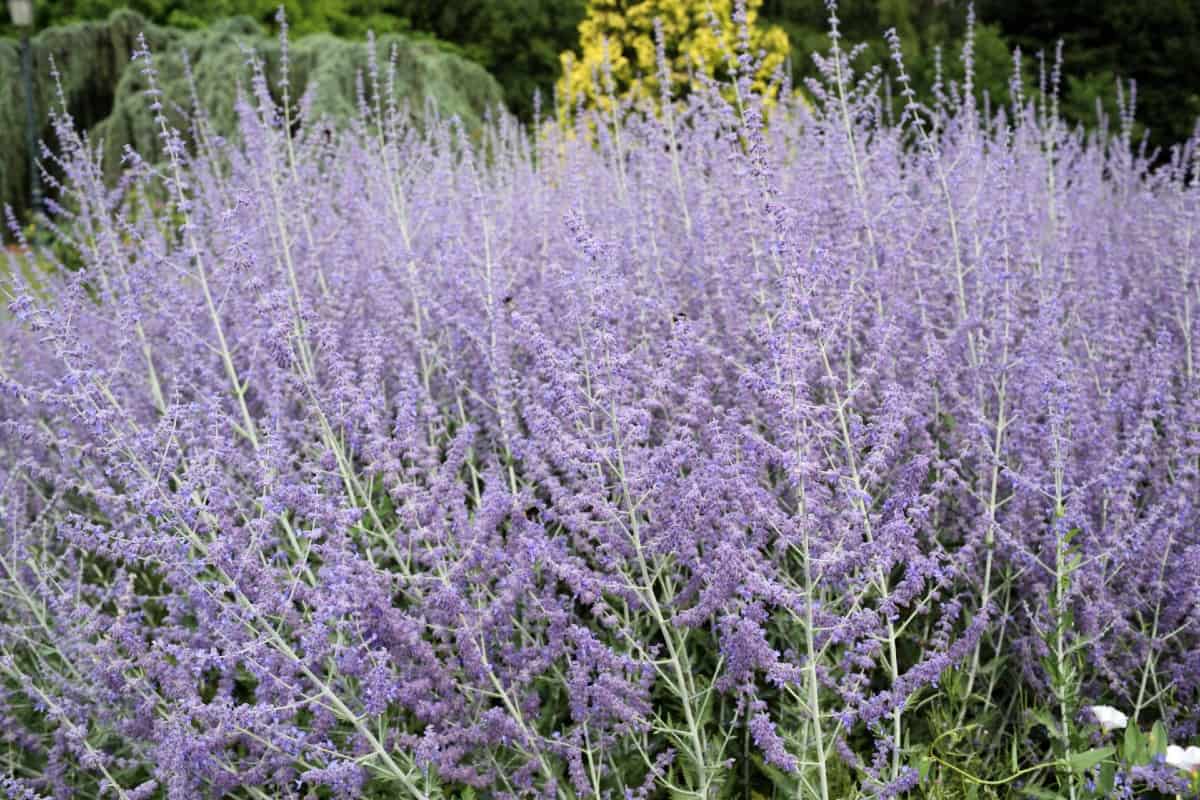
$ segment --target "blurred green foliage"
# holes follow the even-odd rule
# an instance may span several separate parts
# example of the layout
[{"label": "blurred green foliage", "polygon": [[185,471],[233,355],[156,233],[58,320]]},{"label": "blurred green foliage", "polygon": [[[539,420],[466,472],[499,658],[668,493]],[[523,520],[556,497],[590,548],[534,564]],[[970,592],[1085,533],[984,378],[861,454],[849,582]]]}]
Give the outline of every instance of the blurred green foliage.
[{"label": "blurred green foliage", "polygon": [[[928,99],[940,71],[943,85],[962,80],[965,71],[961,57],[967,18],[966,3],[934,0],[844,0],[839,3],[838,18],[843,47],[860,43],[866,47],[853,64],[859,75],[872,65],[884,65],[893,76],[896,71],[882,33],[894,28],[900,37],[905,69],[919,98]],[[829,51],[829,12],[821,0],[764,0],[762,11],[764,19],[785,28],[792,43],[792,69],[794,81],[817,77],[818,71],[809,54]],[[1011,49],[1000,28],[978,18],[974,31],[974,82],[977,92],[987,92],[993,106],[1010,102],[1009,87],[1014,65]],[[892,93],[898,111],[900,87],[892,85]]]},{"label": "blurred green foliage", "polygon": [[584,15],[585,0],[447,0],[440,2],[425,0],[395,0],[386,4],[413,29],[428,32],[461,48],[465,55],[488,69],[504,87],[506,106],[525,120],[532,116],[534,92],[541,90],[544,108],[550,107],[552,86],[560,74],[559,53],[576,46],[579,37],[577,28]]},{"label": "blurred green foliage", "polygon": [[[247,53],[253,50],[265,66],[269,85],[277,91],[282,49],[277,38],[264,36],[258,26],[247,17],[232,17],[194,31],[167,30],[159,33],[169,44],[155,55],[156,78],[165,97],[187,105],[190,89],[183,57],[187,53],[199,99],[215,131],[226,136],[237,128],[235,97],[240,85],[248,89]],[[394,63],[396,100],[420,112],[426,100],[434,100],[440,114],[458,116],[469,130],[479,130],[485,111],[503,104],[499,86],[487,72],[466,59],[447,54],[429,44],[389,32],[375,40],[376,58],[381,70]],[[313,33],[288,43],[292,114],[301,95],[311,89],[311,116],[346,120],[357,112],[357,77],[369,73],[369,43],[340,38],[328,33]],[[160,153],[159,133],[144,94],[150,85],[140,69],[124,69],[116,86],[112,112],[93,129],[104,142],[104,167],[110,174],[119,168],[122,146],[127,143],[144,157],[154,161]],[[180,108],[164,103],[169,122],[181,130],[187,130],[189,108]],[[371,83],[364,77],[369,102]]]},{"label": "blurred green foliage", "polygon": [[[101,144],[104,167],[110,176],[118,169],[122,148],[129,144],[150,161],[158,157],[160,144],[144,92],[148,85],[139,68],[129,66],[138,33],[144,33],[154,56],[169,119],[178,129],[188,130],[179,104],[190,104],[190,90],[184,69],[184,54],[188,53],[199,98],[218,132],[227,135],[236,128],[234,100],[240,87],[248,87],[251,74],[245,53],[252,49],[263,61],[275,87],[281,57],[279,41],[250,17],[224,18],[196,30],[157,25],[130,11],[121,9],[102,21],[90,20],[46,28],[32,38],[39,139],[55,143],[47,112],[59,106],[50,72],[51,58],[59,72],[66,107],[78,127],[91,133],[93,142]],[[397,98],[420,111],[429,99],[442,114],[459,116],[468,129],[479,129],[484,112],[503,103],[501,88],[483,68],[430,42],[390,32],[377,38],[376,55],[382,65],[395,53]],[[368,69],[368,43],[318,32],[291,40],[289,78],[294,99],[313,87],[312,114],[344,119],[353,112],[356,101],[355,77]],[[0,102],[0,204],[9,203],[21,213],[27,204],[29,179],[24,136],[24,103]],[[20,56],[18,42],[0,39],[0,86],[20,87]]]},{"label": "blurred green foliage", "polygon": [[[1098,100],[1109,119],[1117,118],[1117,81],[1137,81],[1137,134],[1147,128],[1151,146],[1167,147],[1187,139],[1195,129],[1200,110],[1200,5],[1196,0],[1164,0],[1146,3],[1129,0],[975,0],[975,87],[987,91],[993,104],[1009,102],[1009,84],[1013,71],[1012,49],[1020,47],[1027,94],[1033,96],[1038,85],[1041,53],[1047,74],[1052,70],[1058,41],[1063,40],[1060,110],[1069,122],[1095,126]],[[889,57],[880,33],[894,27],[902,39],[905,62],[920,97],[925,97],[934,80],[936,48],[940,47],[945,81],[962,79],[961,51],[967,16],[968,0],[840,0],[837,7],[840,29],[846,42],[865,42],[869,47],[858,64],[885,63]],[[785,28],[792,42],[794,76],[798,78],[817,74],[807,53],[828,48],[828,13],[822,0],[764,0],[763,18]]]},{"label": "blurred green foliage", "polygon": [[128,8],[155,24],[188,29],[202,27],[222,18],[244,16],[264,25],[272,24],[279,5],[284,5],[293,32],[299,36],[311,33],[326,32],[341,36],[360,37],[370,28],[378,33],[401,32],[386,0],[35,0],[37,27],[41,28],[71,22],[104,19],[117,8]]},{"label": "blurred green foliage", "polygon": [[[1163,145],[1183,140],[1192,133],[1200,108],[1200,1],[1183,0],[975,0],[977,15],[982,27],[977,33],[977,86],[988,90],[994,101],[1006,102],[1011,66],[1008,51],[1018,44],[1025,54],[1025,74],[1036,86],[1038,50],[1051,62],[1057,39],[1064,39],[1063,111],[1070,120],[1093,124],[1097,98],[1114,114],[1117,78],[1137,80],[1138,118],[1150,128],[1152,144]],[[343,38],[362,39],[368,30],[429,38],[485,67],[502,84],[506,106],[525,119],[530,118],[536,89],[548,94],[560,74],[559,53],[578,48],[578,24],[584,19],[584,0],[282,0],[294,35],[327,32]],[[846,39],[870,44],[865,63],[887,59],[881,33],[893,26],[902,37],[908,70],[920,89],[931,86],[934,72],[934,45],[941,44],[948,78],[962,69],[958,59],[968,0],[839,0],[838,13]],[[232,15],[245,15],[272,31],[279,0],[35,0],[38,28],[70,22],[106,18],[113,8],[126,5],[156,24],[186,29],[198,28]],[[828,15],[824,0],[764,0],[761,15],[764,23],[778,25],[790,34],[795,78],[815,74],[808,53],[828,47]],[[13,35],[12,27],[0,26],[0,33]]]},{"label": "blurred green foliage", "polygon": [[[124,5],[156,24],[186,29],[201,28],[227,16],[246,16],[273,32],[278,6],[284,6],[292,36],[326,32],[342,38],[363,39],[369,30],[377,34],[402,33],[436,42],[439,46],[470,58],[493,74],[504,88],[506,105],[524,118],[531,115],[535,90],[549,91],[559,74],[559,54],[576,43],[578,22],[583,18],[584,0],[362,0],[35,0],[38,29],[65,23],[106,18],[112,10]],[[15,35],[11,27],[0,26],[0,34]]]},{"label": "blurred green foliage", "polygon": [[1192,0],[976,0],[980,17],[998,25],[1008,40],[1028,53],[1042,47],[1052,53],[1056,40],[1063,39],[1063,73],[1066,79],[1066,112],[1085,121],[1094,120],[1094,108],[1097,97],[1112,103],[1116,78],[1137,81],[1137,118],[1149,128],[1151,144],[1164,147],[1184,140],[1195,131],[1200,111],[1200,1]]},{"label": "blurred green foliage", "polygon": [[[1164,146],[1185,140],[1193,131],[1200,111],[1200,4],[1191,0],[976,0],[975,84],[996,105],[1008,102],[1013,46],[1021,46],[1026,87],[1037,89],[1040,51],[1049,69],[1059,37],[1064,41],[1061,110],[1069,121],[1094,125],[1098,100],[1109,117],[1116,117],[1116,80],[1137,81],[1137,118],[1149,129],[1151,145]],[[352,87],[344,73],[362,52],[340,40],[363,41],[368,31],[425,42],[414,58],[433,69],[418,81],[441,96],[484,97],[483,77],[434,58],[437,51],[461,55],[486,69],[499,82],[507,108],[530,120],[536,91],[542,91],[546,108],[560,71],[560,53],[577,49],[586,0],[282,0],[293,39],[319,33],[335,36],[297,45],[298,69],[339,75],[329,86]],[[37,20],[38,108],[44,113],[49,100],[45,55],[56,52],[73,115],[87,129],[107,118],[120,92],[129,99],[136,93],[136,76],[125,69],[138,16],[120,15],[104,22],[113,8],[127,6],[154,25],[153,45],[203,51],[219,42],[216,53],[230,54],[239,36],[254,39],[256,48],[270,50],[279,0],[35,0]],[[839,0],[838,14],[844,41],[867,43],[855,67],[890,63],[881,33],[893,27],[901,36],[906,67],[920,96],[926,97],[935,80],[938,47],[944,83],[962,79],[961,52],[968,0]],[[782,27],[790,39],[792,75],[797,82],[817,74],[809,53],[827,50],[829,23],[825,0],[763,0],[761,23]],[[0,196],[10,199],[24,177],[21,103],[0,102]],[[0,86],[18,87],[19,54],[14,39],[0,39]],[[134,106],[126,101],[104,131],[138,138]],[[233,66],[206,54],[202,72],[216,74],[227,89]],[[5,16],[0,35],[17,35]],[[234,15],[245,17],[238,23],[219,22]]]}]

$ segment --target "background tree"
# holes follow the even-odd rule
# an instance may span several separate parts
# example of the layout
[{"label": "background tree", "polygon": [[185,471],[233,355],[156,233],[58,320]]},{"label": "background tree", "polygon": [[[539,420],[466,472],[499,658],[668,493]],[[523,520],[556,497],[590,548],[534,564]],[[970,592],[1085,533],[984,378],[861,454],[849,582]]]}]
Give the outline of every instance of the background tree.
[{"label": "background tree", "polygon": [[1155,0],[1149,3],[1124,0],[979,0],[978,9],[984,19],[995,22],[1003,31],[1008,41],[1029,53],[1040,49],[1052,53],[1057,39],[1063,39],[1063,72],[1066,77],[1067,113],[1084,122],[1095,121],[1095,100],[1100,97],[1113,112],[1116,78],[1137,81],[1137,116],[1149,129],[1151,145],[1166,146],[1183,141],[1194,131],[1200,111],[1200,4],[1195,0]]},{"label": "background tree", "polygon": [[[1012,47],[1020,45],[1031,90],[1036,88],[1038,51],[1052,61],[1057,39],[1065,41],[1061,108],[1067,120],[1094,126],[1097,100],[1114,115],[1117,79],[1137,81],[1137,117],[1149,130],[1153,146],[1182,142],[1192,131],[1200,112],[1200,5],[1194,0],[976,0],[976,87],[997,102],[1007,102]],[[128,6],[156,25],[187,29],[203,27],[235,14],[249,16],[269,32],[275,32],[274,15],[282,1],[294,36],[323,32],[359,40],[367,34],[405,33],[471,59],[492,73],[502,86],[506,106],[526,121],[531,118],[535,91],[549,92],[563,74],[559,54],[589,46],[578,38],[588,8],[586,0],[458,0],[436,3],[425,0],[36,0],[38,28],[103,19],[115,8]],[[890,64],[881,33],[892,27],[900,34],[907,68],[920,94],[928,90],[934,79],[937,47],[947,81],[962,77],[959,57],[969,0],[839,0],[837,12],[845,40],[868,45],[857,65]],[[826,0],[758,0],[752,4],[763,29],[777,28],[787,35],[793,78],[797,82],[816,73],[809,54],[829,48]],[[615,54],[653,80],[651,20],[630,21],[642,30],[640,43]],[[648,9],[665,16],[688,5],[684,0],[594,0],[595,12]],[[16,36],[5,15],[0,14],[0,35]],[[570,81],[590,80],[590,67],[581,66]],[[714,9],[728,9],[730,0],[716,0]],[[702,37],[707,24],[703,18],[698,28]]]},{"label": "background tree", "polygon": [[[506,106],[524,119],[531,116],[535,91],[548,91],[560,74],[559,54],[576,42],[576,28],[583,16],[585,0],[458,0],[442,3],[413,0],[37,0],[37,24],[40,29],[66,23],[105,19],[115,8],[128,7],[155,24],[193,30],[232,16],[247,16],[266,29],[274,32],[277,8],[283,4],[293,36],[327,32],[343,38],[364,39],[369,30],[378,35],[398,33],[433,42],[442,49],[467,57],[492,73],[504,88]],[[6,16],[0,22],[0,33],[9,33]]]},{"label": "background tree", "polygon": [[403,19],[407,30],[428,32],[460,49],[462,54],[480,64],[493,74],[503,87],[507,107],[523,119],[531,119],[535,92],[546,94],[560,75],[559,53],[575,44],[578,24],[584,15],[585,0],[458,0],[454,2],[432,3],[427,0],[395,0],[387,5]]},{"label": "background tree", "polygon": [[[727,78],[729,58],[738,50],[739,27],[733,20],[733,0],[589,0],[586,17],[579,25],[579,54],[569,50],[562,55],[563,77],[559,84],[561,98],[570,103],[581,97],[593,105],[606,93],[604,84],[610,74],[617,97],[646,97],[657,100],[662,87],[659,87],[655,25],[661,23],[672,93],[677,96],[687,92],[696,73]],[[751,52],[761,56],[755,76],[756,90],[772,93],[771,80],[785,63],[789,49],[787,34],[780,27],[759,25],[758,12],[763,0],[749,0],[746,10]]]},{"label": "background tree", "polygon": [[[248,17],[225,18],[193,31],[158,25],[131,11],[117,11],[104,21],[90,20],[46,28],[32,38],[38,139],[57,147],[48,111],[58,107],[57,87],[49,72],[51,59],[56,66],[67,110],[79,128],[92,134],[110,178],[119,170],[123,146],[130,145],[152,161],[160,154],[161,141],[145,95],[146,81],[140,69],[129,62],[139,34],[144,34],[153,51],[171,122],[188,131],[177,106],[187,106],[190,90],[183,67],[184,53],[189,56],[199,98],[211,112],[214,128],[225,136],[233,135],[237,128],[233,101],[240,85],[247,88],[250,76],[244,50],[251,49],[263,59],[269,76],[276,79],[280,62],[279,41]],[[474,62],[409,36],[385,33],[376,42],[376,58],[386,64],[394,48],[397,71],[397,99],[420,111],[428,99],[444,114],[457,115],[470,130],[479,130],[484,113],[502,103],[502,91],[492,76]],[[291,38],[289,79],[296,99],[311,85],[315,88],[311,113],[343,121],[355,111],[356,77],[368,68],[367,43],[319,33]],[[23,214],[28,203],[29,174],[24,142],[25,104],[0,102],[0,209],[7,203]],[[0,38],[0,86],[19,86],[20,64],[16,42]]]}]

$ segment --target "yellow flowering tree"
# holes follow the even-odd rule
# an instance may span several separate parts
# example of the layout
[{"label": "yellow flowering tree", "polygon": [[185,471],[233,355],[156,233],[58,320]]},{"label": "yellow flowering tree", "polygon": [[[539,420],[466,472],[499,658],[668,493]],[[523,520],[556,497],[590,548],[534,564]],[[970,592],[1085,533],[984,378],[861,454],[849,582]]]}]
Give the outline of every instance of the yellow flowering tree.
[{"label": "yellow flowering tree", "polygon": [[[733,20],[734,0],[588,0],[586,16],[579,26],[581,56],[569,51],[562,54],[563,75],[558,84],[561,101],[571,107],[582,97],[586,106],[608,107],[607,75],[611,73],[613,93],[617,99],[635,98],[657,101],[661,92],[655,30],[656,19],[661,23],[672,95],[678,97],[688,93],[698,72],[722,80],[730,76],[729,59],[738,52],[740,30]],[[757,59],[760,52],[764,54],[754,77],[755,90],[772,100],[777,89],[770,80],[785,61],[789,47],[787,34],[777,26],[765,27],[758,24],[758,10],[763,0],[746,0],[750,53]],[[716,31],[711,20],[715,15]]]}]

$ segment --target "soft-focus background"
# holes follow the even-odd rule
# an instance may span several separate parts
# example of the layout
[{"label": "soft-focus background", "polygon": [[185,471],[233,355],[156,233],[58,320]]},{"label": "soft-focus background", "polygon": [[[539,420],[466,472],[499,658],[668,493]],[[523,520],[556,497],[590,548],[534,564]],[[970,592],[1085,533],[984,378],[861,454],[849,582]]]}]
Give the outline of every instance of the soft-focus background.
[{"label": "soft-focus background", "polygon": [[[531,120],[538,91],[548,104],[562,69],[562,53],[579,48],[579,24],[587,14],[624,16],[649,4],[670,11],[680,0],[287,0],[283,4],[292,37],[300,40],[292,80],[302,85],[314,77],[325,89],[317,110],[335,112],[352,109],[355,74],[366,65],[365,39],[369,31],[398,43],[406,92],[418,102],[430,97],[471,124],[496,99],[525,121]],[[1115,117],[1118,80],[1136,82],[1137,134],[1147,134],[1150,147],[1164,147],[1188,138],[1200,109],[1200,4],[1193,0],[977,0],[976,83],[997,102],[1007,102],[1013,50],[1020,47],[1026,76],[1036,83],[1043,53],[1049,81],[1056,47],[1062,41],[1062,114],[1072,122],[1095,125],[1098,102]],[[67,104],[78,125],[105,137],[107,167],[112,171],[125,144],[154,148],[153,131],[140,129],[141,86],[128,61],[137,32],[146,31],[152,48],[178,64],[182,52],[192,53],[200,95],[210,108],[230,108],[222,99],[236,91],[240,49],[251,46],[271,59],[278,29],[276,0],[36,0],[32,41],[37,138],[51,139],[47,113],[56,92],[48,71],[51,57],[58,67]],[[947,74],[962,70],[956,58],[969,9],[966,0],[845,0],[837,6],[845,38],[869,45],[865,60],[886,60],[883,32],[892,27],[902,36],[907,66],[922,94],[935,83],[940,49]],[[18,29],[4,13],[0,31],[0,199],[25,215],[30,196]],[[790,68],[798,86],[815,71],[809,54],[828,45],[828,13],[822,0],[762,0],[760,20],[787,33]]]}]

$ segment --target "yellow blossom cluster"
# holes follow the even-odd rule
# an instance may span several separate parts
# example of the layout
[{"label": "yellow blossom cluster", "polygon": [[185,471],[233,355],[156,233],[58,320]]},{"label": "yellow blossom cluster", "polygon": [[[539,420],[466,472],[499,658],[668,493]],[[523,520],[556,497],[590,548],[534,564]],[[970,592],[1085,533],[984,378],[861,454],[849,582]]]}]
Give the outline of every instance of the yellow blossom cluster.
[{"label": "yellow blossom cluster", "polygon": [[[696,86],[699,73],[727,82],[732,59],[736,57],[741,31],[733,20],[734,0],[589,0],[586,16],[579,26],[581,56],[573,52],[562,53],[563,75],[558,84],[560,103],[571,109],[582,99],[585,106],[608,108],[612,97],[619,101],[627,99],[658,101],[661,95],[660,72],[656,50],[655,21],[661,24],[672,97],[682,97]],[[775,26],[760,26],[757,14],[763,0],[748,0],[746,9],[750,51],[758,63],[753,82],[755,90],[772,103],[778,89],[772,82],[789,52],[787,33]]]}]

